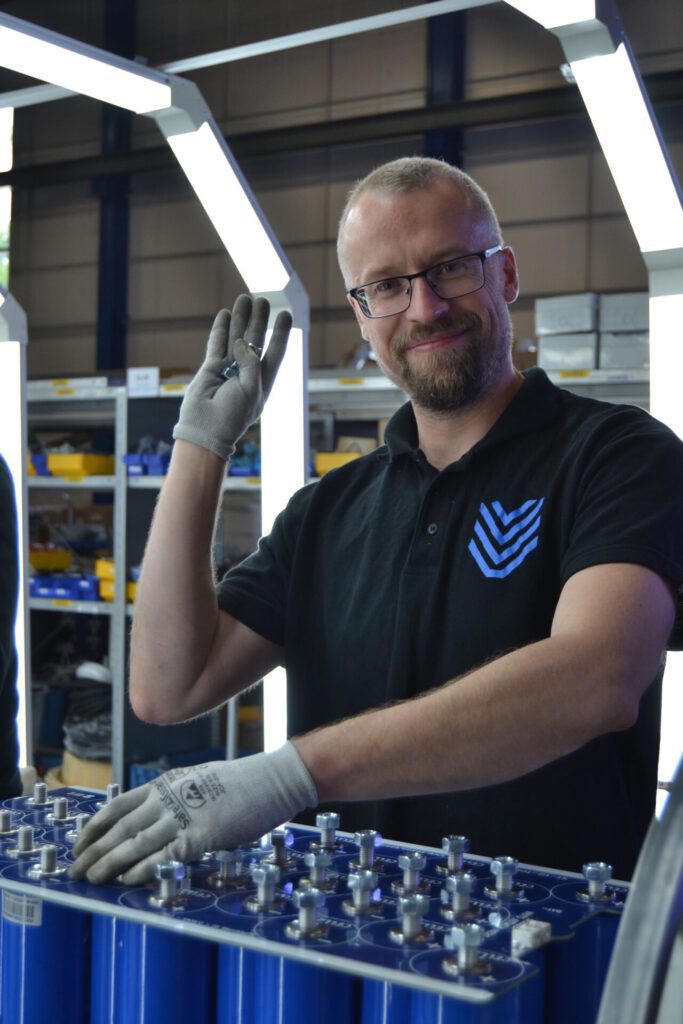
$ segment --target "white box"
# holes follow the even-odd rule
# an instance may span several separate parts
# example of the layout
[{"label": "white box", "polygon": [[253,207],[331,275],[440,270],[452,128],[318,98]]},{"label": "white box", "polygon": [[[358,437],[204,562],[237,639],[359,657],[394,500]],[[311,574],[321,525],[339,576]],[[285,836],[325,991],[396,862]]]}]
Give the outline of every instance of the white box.
[{"label": "white box", "polygon": [[600,296],[599,325],[601,332],[647,332],[649,328],[649,296],[647,292],[631,292]]},{"label": "white box", "polygon": [[599,359],[599,369],[647,369],[649,365],[649,334],[644,332],[632,333],[604,333],[600,334]]},{"label": "white box", "polygon": [[536,299],[535,306],[536,335],[557,334],[566,334],[578,332],[589,332],[597,330],[597,316],[598,296],[593,292]]},{"label": "white box", "polygon": [[547,370],[589,370],[597,368],[597,332],[587,332],[583,333],[544,335],[538,339],[538,365]]}]

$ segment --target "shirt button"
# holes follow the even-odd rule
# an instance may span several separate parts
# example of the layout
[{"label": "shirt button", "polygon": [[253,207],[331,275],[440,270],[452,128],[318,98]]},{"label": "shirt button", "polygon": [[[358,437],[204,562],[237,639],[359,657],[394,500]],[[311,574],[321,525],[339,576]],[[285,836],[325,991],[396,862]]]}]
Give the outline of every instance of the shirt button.
[{"label": "shirt button", "polygon": [[427,529],[427,533],[430,535],[435,535],[438,530],[438,525],[433,522],[428,525]]}]

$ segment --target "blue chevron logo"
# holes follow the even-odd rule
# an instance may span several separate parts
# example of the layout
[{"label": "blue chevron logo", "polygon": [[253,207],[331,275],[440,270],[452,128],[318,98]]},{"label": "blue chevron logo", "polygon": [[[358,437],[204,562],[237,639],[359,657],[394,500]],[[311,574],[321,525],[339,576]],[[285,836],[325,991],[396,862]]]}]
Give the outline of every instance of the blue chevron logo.
[{"label": "blue chevron logo", "polygon": [[527,500],[516,509],[506,512],[500,502],[481,503],[468,549],[485,577],[489,578],[504,579],[517,569],[531,552],[538,546],[542,507],[545,498]]}]

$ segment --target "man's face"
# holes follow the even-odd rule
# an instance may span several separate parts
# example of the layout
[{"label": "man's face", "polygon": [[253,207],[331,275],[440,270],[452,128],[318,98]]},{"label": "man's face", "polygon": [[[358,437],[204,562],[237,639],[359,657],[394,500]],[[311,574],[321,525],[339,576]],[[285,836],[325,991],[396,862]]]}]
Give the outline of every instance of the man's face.
[{"label": "man's face", "polygon": [[[494,392],[512,373],[510,350],[513,331],[506,305],[517,297],[518,283],[514,254],[509,249],[491,256],[484,265],[485,283],[479,291],[453,299],[439,299],[424,277],[412,281],[412,301],[407,311],[383,318],[367,318],[354,300],[350,300],[364,339],[371,343],[379,364],[389,379],[406,391],[417,405],[439,413],[461,409]],[[373,192],[363,193],[348,215],[343,236],[343,255],[350,288],[396,275],[414,274],[448,259],[479,252],[496,244],[495,228],[472,208],[455,181],[440,180],[429,187],[396,196]]]}]

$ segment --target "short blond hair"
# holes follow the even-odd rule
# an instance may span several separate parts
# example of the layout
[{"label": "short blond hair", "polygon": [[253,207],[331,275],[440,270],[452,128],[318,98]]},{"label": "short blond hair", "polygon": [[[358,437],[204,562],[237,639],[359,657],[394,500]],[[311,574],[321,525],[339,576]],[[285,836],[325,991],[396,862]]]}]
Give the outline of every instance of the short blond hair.
[{"label": "short blond hair", "polygon": [[502,244],[502,235],[497,216],[488,195],[473,178],[461,169],[443,160],[421,156],[412,156],[397,159],[379,166],[355,184],[349,193],[339,221],[337,240],[337,256],[342,273],[346,276],[342,254],[343,232],[350,211],[362,195],[371,192],[398,195],[426,188],[441,180],[453,181],[465,193],[473,209],[481,214],[482,218],[489,221],[493,229],[496,242]]}]

